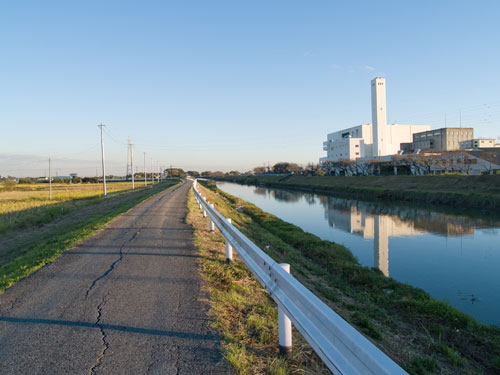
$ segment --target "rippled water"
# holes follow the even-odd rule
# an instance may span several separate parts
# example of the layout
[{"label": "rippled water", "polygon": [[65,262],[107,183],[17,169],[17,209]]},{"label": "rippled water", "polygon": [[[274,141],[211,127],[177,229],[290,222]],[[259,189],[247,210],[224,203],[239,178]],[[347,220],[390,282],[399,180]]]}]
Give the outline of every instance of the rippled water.
[{"label": "rippled water", "polygon": [[413,207],[338,198],[325,195],[271,188],[249,186],[219,181],[216,186],[228,193],[237,196],[256,205],[262,209],[298,226],[320,238],[342,244],[349,248],[362,265],[378,268],[387,276],[423,289],[437,299],[444,300],[484,323],[500,325],[500,221],[491,219],[483,219]]}]

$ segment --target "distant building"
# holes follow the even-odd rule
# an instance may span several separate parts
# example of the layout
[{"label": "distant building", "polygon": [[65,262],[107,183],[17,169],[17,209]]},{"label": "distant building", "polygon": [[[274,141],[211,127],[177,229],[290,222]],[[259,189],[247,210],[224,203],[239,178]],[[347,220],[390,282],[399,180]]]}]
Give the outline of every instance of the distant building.
[{"label": "distant building", "polygon": [[439,128],[441,129],[430,130],[413,134],[413,142],[401,143],[401,148],[404,153],[411,153],[419,151],[417,150],[428,151],[436,151],[440,152],[445,151],[453,151],[460,150],[463,143],[473,140],[473,128]]},{"label": "distant building", "polygon": [[372,124],[365,124],[328,134],[327,139],[323,144],[323,150],[327,152],[327,156],[320,159],[320,162],[331,161],[337,161],[345,159],[351,160],[355,160],[359,158],[376,158],[384,156],[397,154],[400,150],[401,143],[411,142],[414,133],[430,130],[430,126],[426,125],[401,125],[399,124],[387,125],[386,114],[386,96],[385,79],[377,77],[371,80]]},{"label": "distant building", "polygon": [[476,149],[489,148],[493,148],[500,147],[500,144],[496,144],[496,143],[495,139],[473,139],[461,142],[460,147],[460,149]]}]

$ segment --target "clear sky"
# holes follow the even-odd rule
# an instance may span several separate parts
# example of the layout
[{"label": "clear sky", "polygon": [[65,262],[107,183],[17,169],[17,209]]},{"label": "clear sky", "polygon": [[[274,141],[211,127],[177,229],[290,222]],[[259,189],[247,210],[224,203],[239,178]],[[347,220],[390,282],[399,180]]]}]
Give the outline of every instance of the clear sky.
[{"label": "clear sky", "polygon": [[370,80],[377,75],[387,79],[388,121],[406,124],[429,124],[434,128],[457,125],[462,111],[462,126],[473,126],[477,136],[500,137],[500,1],[268,1],[20,1],[0,2],[0,175],[45,175],[47,168],[46,158],[53,157],[58,174],[65,175],[75,171],[82,175],[93,175],[100,162],[98,123],[106,124],[105,143],[109,173],[125,174],[127,154],[127,136],[131,137],[139,170],[143,168],[143,152],[162,164],[198,170],[248,170],[265,162],[292,161],[300,163],[315,162],[323,155],[322,143],[328,133],[370,121]]}]

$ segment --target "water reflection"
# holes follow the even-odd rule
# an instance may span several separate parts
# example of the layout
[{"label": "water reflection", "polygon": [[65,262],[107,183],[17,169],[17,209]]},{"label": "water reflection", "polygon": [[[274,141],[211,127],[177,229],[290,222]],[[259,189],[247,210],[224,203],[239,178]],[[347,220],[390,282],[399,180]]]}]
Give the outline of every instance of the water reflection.
[{"label": "water reflection", "polygon": [[277,201],[291,203],[297,202],[303,199],[310,205],[313,205],[317,203],[316,196],[315,194],[301,192],[299,191],[282,190],[280,189],[278,190],[261,187],[256,187],[253,192],[258,195],[276,199]]},{"label": "water reflection", "polygon": [[256,187],[253,193],[281,202],[294,203],[303,199],[307,204],[312,205],[316,204],[318,200],[325,209],[325,216],[330,226],[367,239],[373,240],[373,266],[381,270],[384,275],[390,276],[389,267],[389,241],[390,237],[417,236],[430,233],[447,237],[455,236],[474,235],[476,229],[484,229],[497,227],[499,223],[491,220],[475,219],[464,216],[451,215],[424,209],[406,206],[398,206],[384,205],[379,203],[354,200],[319,195],[298,191],[279,190],[262,187]]},{"label": "water reflection", "polygon": [[384,275],[393,277],[398,280],[424,289],[437,299],[444,300],[463,311],[472,315],[482,322],[500,325],[500,280],[498,272],[500,265],[500,223],[498,219],[475,218],[451,211],[439,212],[423,207],[337,198],[325,195],[224,183],[217,183],[223,190],[253,203],[265,210],[323,239],[343,244],[350,249],[362,265],[378,267]]},{"label": "water reflection", "polygon": [[384,275],[389,276],[389,237],[416,236],[431,233],[446,236],[454,236],[473,235],[476,228],[491,228],[499,224],[497,223],[481,219],[473,219],[469,217],[449,215],[437,212],[411,207],[396,207],[361,201],[349,200],[326,196],[320,196],[320,201],[325,209],[325,216],[330,226],[341,229],[352,234],[359,235],[366,239],[373,239],[374,247],[374,266],[382,271]]}]

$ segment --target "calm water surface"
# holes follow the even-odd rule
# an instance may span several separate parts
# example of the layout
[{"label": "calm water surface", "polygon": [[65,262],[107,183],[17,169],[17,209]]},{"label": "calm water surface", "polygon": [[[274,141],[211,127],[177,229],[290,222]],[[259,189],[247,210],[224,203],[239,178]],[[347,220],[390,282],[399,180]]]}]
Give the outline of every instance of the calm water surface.
[{"label": "calm water surface", "polygon": [[330,196],[271,188],[249,186],[217,181],[218,188],[254,204],[262,209],[298,226],[320,238],[342,244],[350,249],[362,265],[379,268],[385,275],[423,289],[436,298],[447,302],[484,323],[500,325],[500,224],[498,220],[473,218],[412,207],[338,198]]}]

